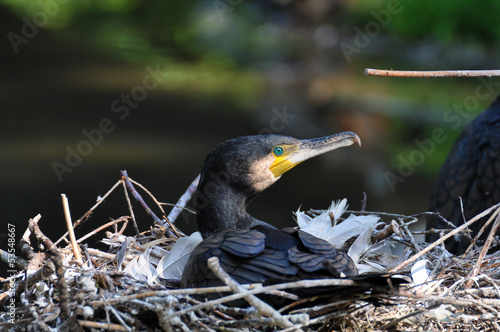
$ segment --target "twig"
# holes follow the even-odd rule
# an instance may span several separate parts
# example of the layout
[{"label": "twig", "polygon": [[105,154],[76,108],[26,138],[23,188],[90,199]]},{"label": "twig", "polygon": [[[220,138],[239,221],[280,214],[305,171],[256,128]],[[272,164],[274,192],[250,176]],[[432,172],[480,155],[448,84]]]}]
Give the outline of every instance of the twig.
[{"label": "twig", "polygon": [[464,224],[445,235],[424,249],[409,258],[395,267],[388,272],[391,273],[398,271],[409,264],[413,262],[424,255],[431,250],[442,243],[449,238],[458,233],[486,215],[488,215],[492,211],[500,207],[500,202],[479,214],[474,217]]},{"label": "twig", "polygon": [[[18,298],[23,292],[36,283],[49,277],[55,272],[55,267],[52,261],[48,261],[39,269],[33,273],[32,273],[22,282],[18,282],[15,292],[7,291],[0,296],[0,306],[3,306],[9,299],[13,297]],[[3,294],[6,294],[5,297]]]},{"label": "twig", "polygon": [[19,242],[18,247],[20,250],[22,255],[29,260],[31,260],[35,255],[35,253],[32,247],[30,238],[31,232],[29,226],[28,226]]},{"label": "twig", "polygon": [[[115,184],[102,198],[98,199],[97,203],[93,206],[81,217],[73,224],[73,228],[76,228],[82,224],[90,217],[93,212],[116,188],[121,182],[121,180],[118,180]],[[55,245],[59,244],[60,242],[68,236],[68,232],[67,232],[55,242]]]},{"label": "twig", "polygon": [[53,247],[55,247],[55,244],[47,237],[42,233],[38,225],[39,220],[41,219],[41,215],[39,214],[33,218],[29,220],[29,226],[31,233],[33,233],[39,244],[43,244],[45,247],[45,249],[49,250]]},{"label": "twig", "polygon": [[110,310],[118,321],[121,323],[121,327],[122,326],[127,330],[125,331],[131,332],[132,330],[133,329],[129,327],[123,319],[120,314],[113,306],[108,303],[107,302],[105,298],[103,296],[103,300],[106,304],[106,307],[110,309]]},{"label": "twig", "polygon": [[[108,299],[108,303],[113,304],[123,302],[127,302],[135,299],[139,299],[155,297],[165,297],[171,295],[188,295],[203,294],[216,293],[227,292],[231,291],[230,287],[226,286],[219,286],[215,287],[191,288],[177,289],[171,290],[149,291],[141,293],[124,296],[118,297],[120,298]],[[250,289],[254,289],[263,285],[261,284],[249,284],[241,286]],[[91,301],[89,305],[96,306],[104,305],[104,301]]]},{"label": "twig", "polygon": [[428,295],[422,296],[412,296],[408,295],[408,297],[412,297],[416,299],[430,302],[431,301],[442,303],[450,304],[455,306],[459,306],[461,307],[469,305],[474,305],[483,308],[492,312],[498,317],[500,317],[500,315],[494,306],[500,306],[500,300],[496,299],[482,299],[478,300],[466,298],[462,298],[437,296]]},{"label": "twig", "polygon": [[403,316],[394,318],[390,321],[380,327],[380,330],[386,330],[390,328],[396,324],[404,320],[414,316],[419,315],[428,311],[428,310],[437,308],[441,304],[433,304],[428,307],[429,308],[422,309],[418,309],[414,311],[404,315]]},{"label": "twig", "polygon": [[445,218],[438,212],[423,212],[419,213],[411,215],[411,217],[419,218],[421,216],[425,216],[430,215],[436,217],[449,226],[450,228],[455,229],[457,226],[449,221]]},{"label": "twig", "polygon": [[200,178],[200,174],[197,175],[197,176],[192,182],[186,191],[179,199],[169,214],[167,218],[171,223],[175,223],[176,220],[179,215],[183,209],[193,196],[195,194]]},{"label": "twig", "polygon": [[434,234],[447,233],[452,231],[454,229],[436,229],[432,228],[424,231],[412,231],[411,233],[414,235],[421,235]]},{"label": "twig", "polygon": [[93,328],[111,331],[122,331],[127,332],[128,330],[124,327],[121,325],[117,324],[113,324],[98,322],[91,321],[77,320],[78,324],[79,325],[83,327]]},{"label": "twig", "polygon": [[[141,206],[146,212],[153,220],[155,223],[159,224],[163,224],[162,222],[156,215],[149,207],[145,202],[141,196],[134,187],[132,183],[129,178],[126,170],[119,171],[121,172],[122,178],[125,182],[127,188],[131,193],[134,198]],[[134,227],[138,236],[140,233],[136,223],[134,221]]]},{"label": "twig", "polygon": [[468,247],[465,252],[464,255],[467,255],[470,251],[473,248],[474,244],[482,234],[486,228],[493,220],[498,215],[500,211],[498,210],[496,210],[484,224],[480,230],[476,235],[473,240]]},{"label": "twig", "polygon": [[80,243],[104,229],[118,223],[126,221],[132,217],[129,216],[123,216],[119,218],[111,221],[103,225],[84,236],[77,240],[77,243]]},{"label": "twig", "polygon": [[[175,227],[169,220],[167,217],[162,205],[164,205],[165,204],[159,202],[153,194],[146,188],[141,184],[134,180],[130,178],[128,178],[129,181],[134,184],[141,188],[144,192],[146,192],[155,203],[161,211],[162,215],[165,220],[160,220],[157,224],[165,226],[169,226],[171,230],[175,233],[175,237],[178,238],[185,235],[178,231]],[[169,232],[169,236],[171,234],[170,230]]]},{"label": "twig", "polygon": [[137,224],[135,216],[130,199],[128,194],[127,185],[126,187],[126,182],[123,178],[119,181],[121,181],[125,197],[129,211],[131,217],[136,231],[137,232],[139,231],[137,227]]},{"label": "twig", "polygon": [[398,218],[399,223],[407,235],[410,239],[410,242],[417,252],[421,250],[420,247],[413,236],[409,229],[407,224],[405,224],[401,218]]},{"label": "twig", "polygon": [[395,70],[389,70],[366,68],[364,72],[367,76],[399,77],[416,78],[443,77],[487,77],[500,76],[500,70],[451,70],[429,71],[417,71]]},{"label": "twig", "polygon": [[[351,312],[340,311],[336,311],[310,320],[306,323],[302,324],[299,324],[298,327],[304,327],[316,324],[323,323],[323,324],[328,321],[332,319],[348,315],[353,313]],[[294,331],[290,328],[286,328],[288,329],[281,330],[280,332],[285,332]],[[360,308],[353,310],[354,311],[362,309],[364,307],[360,307]]]},{"label": "twig", "polygon": [[[274,325],[274,320],[271,318],[259,318],[257,319],[247,319],[237,320],[221,321],[217,322],[217,327],[233,327],[241,329],[245,327],[249,328],[264,327],[268,327]],[[284,315],[283,317],[289,320],[295,324],[307,324],[309,321],[309,316],[306,314],[293,314],[291,315]],[[292,326],[292,329],[296,326]]]},{"label": "twig", "polygon": [[2,249],[0,249],[0,261],[4,262],[4,263],[9,265],[10,268],[13,261],[14,263],[15,261],[15,265],[18,270],[23,270],[27,267],[28,263],[26,260],[8,252]]},{"label": "twig", "polygon": [[[101,250],[90,248],[87,249],[87,250],[90,255],[96,256],[106,260],[113,261],[115,258],[116,260],[116,254],[112,254],[100,251]],[[124,267],[125,266],[129,263],[126,262],[123,262]]]},{"label": "twig", "polygon": [[392,235],[392,234],[396,234],[402,237],[403,237],[399,228],[399,226],[395,220],[391,220],[390,224],[386,225],[381,231],[374,233],[371,239],[372,243],[375,243],[380,241]]},{"label": "twig", "polygon": [[[330,278],[332,279],[304,280],[261,287],[261,284],[242,285],[242,287],[246,287],[251,286],[255,287],[243,293],[239,293],[230,295],[199,304],[192,307],[180,310],[173,313],[168,316],[169,319],[183,315],[193,311],[208,308],[212,308],[219,304],[240,299],[249,294],[269,293],[278,289],[283,289],[307,287],[336,286],[352,287],[359,286],[359,283],[352,280]],[[111,303],[126,301],[130,299],[136,299],[153,296],[159,296],[164,297],[168,295],[193,294],[200,294],[216,292],[226,292],[232,290],[226,286],[221,286],[219,287],[195,288],[148,292],[126,296],[122,296],[119,298],[107,300]],[[98,301],[91,301],[89,304],[95,306],[103,304]]]},{"label": "twig", "polygon": [[155,203],[161,211],[164,216],[165,214],[165,212],[162,206],[162,202],[161,204],[156,198],[148,189],[138,182],[130,178],[128,178],[129,181],[134,184],[141,188],[144,192],[146,192]]},{"label": "twig", "polygon": [[478,274],[481,268],[483,260],[487,253],[490,247],[494,237],[500,225],[500,216],[498,213],[500,212],[500,208],[495,211],[496,216],[497,215],[494,223],[486,240],[474,266],[469,276],[471,279],[468,280],[465,285],[465,288],[470,288],[472,284],[473,280]]},{"label": "twig", "polygon": [[[277,311],[269,305],[258,298],[254,295],[250,294],[243,297],[248,303],[256,308],[261,314],[265,316],[269,316],[274,319],[276,324],[285,328],[294,326],[289,320],[285,318]],[[219,259],[216,257],[210,257],[207,262],[208,266],[213,273],[222,281],[231,288],[233,292],[238,293],[247,292],[244,288],[233,279],[231,278],[227,272],[223,270],[219,263]]]},{"label": "twig", "polygon": [[119,231],[118,230],[118,234],[123,234],[125,230],[128,225],[129,219],[132,217],[129,217],[125,219],[123,224]]},{"label": "twig", "polygon": [[367,200],[367,196],[366,192],[363,192],[363,199],[361,201],[361,211],[365,211],[366,209]]},{"label": "twig", "polygon": [[[120,171],[120,172],[122,176],[122,181],[124,181],[127,188],[135,199],[145,210],[147,214],[151,217],[152,217],[155,222],[159,222],[159,218],[155,215],[153,211],[149,208],[140,195],[136,190],[130,181],[126,170],[125,170]],[[141,235],[139,229],[135,220],[135,218],[133,218],[133,224],[137,235]]]},{"label": "twig", "polygon": [[60,304],[61,310],[61,314],[64,321],[70,317],[71,313],[68,302],[69,302],[69,298],[68,287],[64,275],[65,272],[62,261],[62,256],[54,245],[49,251],[49,254],[52,261],[53,261],[56,268],[56,274],[58,279],[56,284],[56,288],[59,293]]},{"label": "twig", "polygon": [[61,194],[61,196],[63,207],[66,224],[67,227],[71,245],[75,258],[75,259],[79,264],[83,264],[82,258],[79,246],[77,244],[70,213],[69,205],[68,200],[65,194]]}]

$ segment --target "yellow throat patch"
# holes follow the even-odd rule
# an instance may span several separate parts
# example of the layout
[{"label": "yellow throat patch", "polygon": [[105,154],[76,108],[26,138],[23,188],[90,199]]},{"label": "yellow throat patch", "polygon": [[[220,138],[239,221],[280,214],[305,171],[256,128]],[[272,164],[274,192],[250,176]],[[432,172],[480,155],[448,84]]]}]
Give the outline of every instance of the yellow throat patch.
[{"label": "yellow throat patch", "polygon": [[292,153],[298,151],[301,145],[297,144],[295,145],[279,145],[273,148],[273,154],[275,158],[274,162],[270,165],[269,169],[273,174],[276,179],[295,166],[300,163],[292,162],[289,158]]}]

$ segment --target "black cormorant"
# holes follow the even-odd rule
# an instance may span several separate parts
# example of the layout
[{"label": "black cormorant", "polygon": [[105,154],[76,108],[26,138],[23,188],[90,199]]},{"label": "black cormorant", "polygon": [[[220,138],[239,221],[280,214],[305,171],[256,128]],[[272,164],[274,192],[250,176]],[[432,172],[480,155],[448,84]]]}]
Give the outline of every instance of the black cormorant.
[{"label": "black cormorant", "polygon": [[350,276],[357,275],[356,265],[345,253],[338,250],[326,241],[294,228],[277,229],[271,225],[252,217],[245,209],[253,198],[277,181],[284,173],[305,160],[338,148],[361,143],[358,136],[350,131],[321,138],[300,140],[291,137],[276,135],[263,135],[239,137],[222,143],[208,154],[202,167],[196,198],[197,221],[198,227],[204,239],[193,251],[183,273],[181,287],[200,287],[213,286],[222,284],[207,266],[208,258],[215,256],[219,258],[222,268],[239,283],[257,283],[287,281],[303,279]]},{"label": "black cormorant", "polygon": [[[432,194],[430,209],[440,213],[443,217],[458,226],[464,223],[464,219],[468,220],[500,201],[500,96],[489,107],[464,129],[452,148],[446,160],[442,166]],[[462,236],[453,238],[446,242],[447,249],[456,254],[462,254],[471,242]],[[430,218],[427,228],[449,228],[444,222],[436,218]],[[471,236],[475,236],[486,220],[484,217],[482,221],[478,221],[471,226]],[[427,241],[434,241],[438,238],[437,234],[428,235]],[[464,215],[462,215],[459,196],[462,200]]]}]

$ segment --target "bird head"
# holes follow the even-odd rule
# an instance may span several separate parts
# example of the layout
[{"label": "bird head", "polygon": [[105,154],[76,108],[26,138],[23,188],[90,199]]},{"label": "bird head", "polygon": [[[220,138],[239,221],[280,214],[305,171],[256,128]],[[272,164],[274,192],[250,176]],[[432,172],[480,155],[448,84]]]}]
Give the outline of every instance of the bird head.
[{"label": "bird head", "polygon": [[276,182],[284,173],[306,160],[327,152],[356,143],[361,144],[360,138],[354,132],[343,132],[334,135],[318,138],[300,140],[289,136],[269,135],[244,136],[229,140],[219,145],[211,152],[207,156],[201,171],[202,178],[201,182],[208,180],[222,181],[227,185],[246,192],[249,200]]}]

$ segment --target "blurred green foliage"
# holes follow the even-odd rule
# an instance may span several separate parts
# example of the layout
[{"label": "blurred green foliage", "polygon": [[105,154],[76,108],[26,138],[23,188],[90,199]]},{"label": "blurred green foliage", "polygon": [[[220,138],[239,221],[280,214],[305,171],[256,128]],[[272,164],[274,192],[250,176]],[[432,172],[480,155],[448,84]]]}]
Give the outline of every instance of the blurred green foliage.
[{"label": "blurred green foliage", "polygon": [[[499,18],[500,8],[500,1],[494,0],[471,1],[463,0],[391,0],[400,4],[404,9],[398,14],[393,16],[391,22],[387,27],[387,33],[406,40],[414,40],[431,39],[444,43],[452,43],[460,41],[475,42],[498,42],[500,38],[500,22]],[[372,11],[378,11],[386,8],[390,1],[374,0],[359,1],[353,9],[356,14],[354,19],[359,23],[373,20]]]},{"label": "blurred green foliage", "polygon": [[[279,63],[293,63],[321,61],[328,62],[325,71],[335,66],[350,69],[349,80],[354,80],[351,98],[357,98],[365,90],[407,101],[412,100],[428,105],[428,112],[442,111],[454,102],[462,102],[464,96],[471,93],[478,82],[471,80],[426,81],[408,80],[403,84],[397,79],[379,80],[380,84],[374,84],[362,75],[364,67],[386,67],[387,63],[422,69],[422,62],[415,62],[402,50],[384,49],[379,58],[364,50],[353,64],[347,65],[338,46],[340,40],[353,41],[354,27],[362,28],[375,19],[373,12],[379,13],[395,3],[404,9],[390,17],[390,23],[381,28],[381,36],[404,43],[411,42],[437,43],[445,45],[456,44],[475,44],[482,48],[499,47],[500,35],[500,0],[469,1],[465,0],[389,0],[340,1],[330,3],[326,12],[314,12],[302,2],[281,2],[208,0],[204,1],[122,0],[0,0],[18,16],[30,18],[43,10],[49,17],[46,27],[100,51],[139,66],[152,63],[161,64],[167,68],[169,78],[163,82],[164,88],[181,94],[220,98],[233,101],[240,109],[254,109],[266,83],[265,71]],[[315,34],[320,26],[327,26],[332,32],[337,44],[329,49],[313,48]],[[394,120],[391,128],[393,137],[405,137],[411,124]],[[390,150],[405,153],[414,146],[410,138],[401,145],[402,140],[393,140],[397,145]],[[445,153],[453,140],[439,146]],[[441,161],[434,159],[431,169],[436,169]],[[444,127],[450,137],[459,134]],[[424,61],[433,63],[434,57]],[[316,57],[320,50],[325,54]],[[489,100],[480,105],[486,107]]]}]

